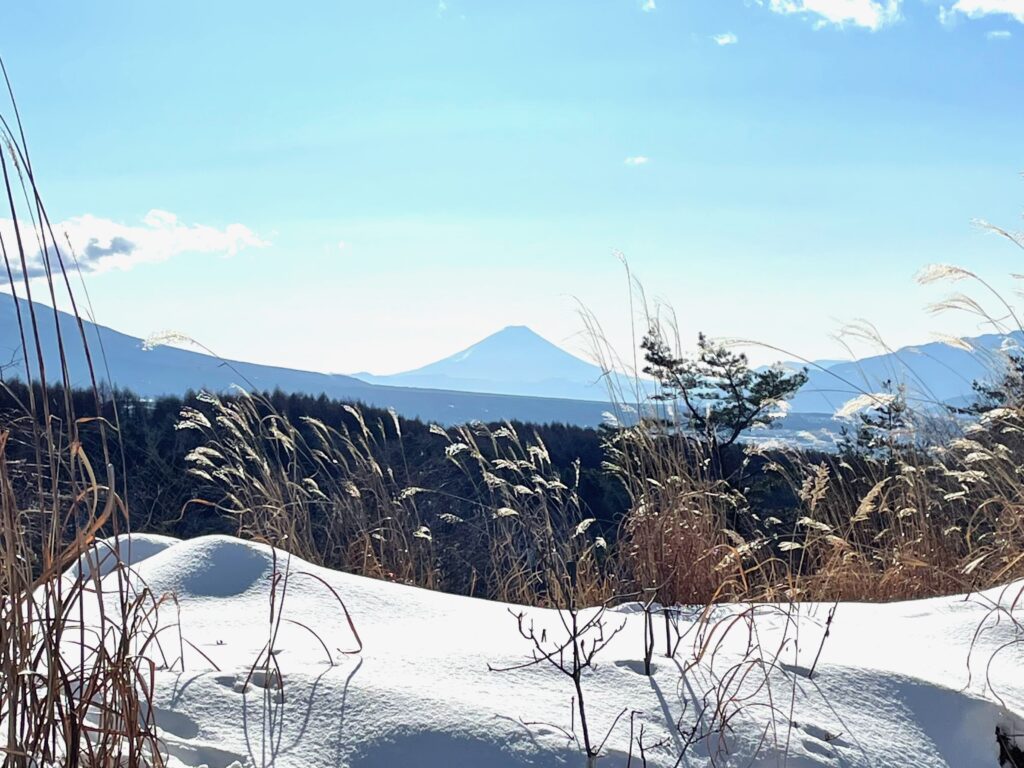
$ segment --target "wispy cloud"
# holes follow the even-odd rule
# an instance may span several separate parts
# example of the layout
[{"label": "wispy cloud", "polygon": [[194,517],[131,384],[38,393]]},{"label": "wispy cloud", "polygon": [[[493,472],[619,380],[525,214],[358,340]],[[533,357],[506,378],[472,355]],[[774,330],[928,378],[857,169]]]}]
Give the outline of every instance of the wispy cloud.
[{"label": "wispy cloud", "polygon": [[648,157],[640,155],[635,156],[626,157],[624,163],[628,166],[640,166],[648,164],[650,161]]},{"label": "wispy cloud", "polygon": [[[902,0],[756,0],[759,5],[766,6],[775,13],[808,15],[817,19],[817,26],[836,25],[851,25],[876,31],[898,20],[901,16]],[[1008,3],[1015,0],[1003,0]]]},{"label": "wispy cloud", "polygon": [[712,38],[715,43],[720,46],[726,46],[738,44],[738,37],[730,32],[728,33],[723,33],[715,35]]},{"label": "wispy cloud", "polygon": [[971,18],[979,18],[990,15],[1002,15],[1011,17],[1020,23],[1024,23],[1024,0],[957,0],[953,5],[940,11],[940,17],[954,13],[958,13]]},{"label": "wispy cloud", "polygon": [[[173,213],[152,209],[139,224],[126,224],[88,214],[69,219],[53,227],[66,264],[70,262],[65,235],[70,242],[82,272],[98,273],[114,270],[128,270],[140,264],[161,262],[182,254],[210,254],[231,256],[246,248],[263,247],[269,244],[244,225],[231,223],[223,229],[207,225],[182,223]],[[45,263],[39,236],[23,228],[22,234],[31,244],[31,253],[27,258],[28,274],[33,277],[45,274]],[[12,220],[0,218],[0,235],[6,244],[15,243]],[[50,261],[55,266],[55,256],[51,250]],[[52,245],[47,238],[47,245],[52,250]]]},{"label": "wispy cloud", "polygon": [[644,0],[641,6],[641,10],[645,12],[651,12],[655,11],[657,7],[655,1],[656,0]]},{"label": "wispy cloud", "polygon": [[990,40],[1001,40],[1008,39],[1012,37],[1012,33],[1007,30],[992,30],[987,33],[986,37]]}]

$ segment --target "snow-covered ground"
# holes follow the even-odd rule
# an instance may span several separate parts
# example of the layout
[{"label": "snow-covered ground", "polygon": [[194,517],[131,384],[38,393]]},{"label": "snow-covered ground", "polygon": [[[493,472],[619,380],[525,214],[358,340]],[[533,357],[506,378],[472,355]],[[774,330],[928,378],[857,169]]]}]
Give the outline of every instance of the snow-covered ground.
[{"label": "snow-covered ground", "polygon": [[[162,647],[170,668],[157,673],[156,716],[173,766],[349,766],[353,768],[432,767],[584,766],[572,680],[547,663],[500,672],[488,667],[513,667],[529,660],[533,645],[519,634],[513,613],[523,612],[549,646],[566,636],[557,613],[441,594],[322,569],[263,546],[221,536],[184,541],[136,535],[119,546],[138,583],[176,595],[181,613],[169,602],[160,611]],[[721,606],[702,625],[686,614],[680,622],[684,637],[674,658],[665,657],[664,624],[656,617],[653,675],[643,675],[644,615],[637,605],[617,607],[603,615],[606,638],[622,625],[581,679],[594,742],[606,741],[597,766],[743,766],[935,766],[996,768],[1000,761],[995,729],[1018,732],[1014,713],[1024,714],[1024,653],[1009,614],[992,611],[1018,594],[1012,586],[1005,591],[888,605],[840,604],[822,647],[830,606]],[[284,682],[251,667],[271,640],[271,594],[283,609],[272,646]],[[354,634],[335,594],[344,601],[359,637]]]}]

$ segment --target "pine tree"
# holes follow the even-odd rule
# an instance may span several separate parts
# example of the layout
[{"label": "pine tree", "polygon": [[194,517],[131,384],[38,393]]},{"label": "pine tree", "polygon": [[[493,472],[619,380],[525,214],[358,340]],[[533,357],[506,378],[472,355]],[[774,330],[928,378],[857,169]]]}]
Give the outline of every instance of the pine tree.
[{"label": "pine tree", "polygon": [[715,453],[736,442],[745,431],[758,426],[770,426],[778,416],[780,407],[796,393],[807,381],[806,369],[794,373],[777,366],[759,370],[752,368],[745,354],[732,351],[723,344],[711,341],[703,333],[699,334],[697,354],[690,356],[677,356],[667,343],[658,327],[653,326],[642,341],[646,365],[643,370],[658,382],[660,391],[654,399],[671,403],[677,419],[685,420],[685,427],[705,438]]}]

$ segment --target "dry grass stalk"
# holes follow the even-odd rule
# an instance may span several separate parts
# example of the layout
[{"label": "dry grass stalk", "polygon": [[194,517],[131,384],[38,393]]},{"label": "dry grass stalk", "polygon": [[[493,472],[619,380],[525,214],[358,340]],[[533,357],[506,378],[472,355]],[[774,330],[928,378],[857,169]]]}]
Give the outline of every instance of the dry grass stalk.
[{"label": "dry grass stalk", "polygon": [[[64,570],[87,555],[99,534],[125,532],[128,516],[116,486],[108,424],[101,418],[102,403],[83,324],[70,286],[69,269],[41,201],[9,81],[12,120],[0,111],[0,166],[5,200],[14,229],[14,240],[0,238],[0,248],[18,325],[19,353],[29,394],[19,413],[6,415],[0,427],[0,720],[0,751],[5,766],[63,765],[114,768],[163,765],[151,708],[155,666],[155,612],[162,601],[130,584],[122,567],[102,579],[98,573],[65,577]],[[71,395],[73,375],[89,377],[94,395],[95,412],[76,414]],[[35,290],[41,290],[51,304],[69,303],[78,324],[71,334],[60,324],[57,312],[31,302]],[[86,371],[69,371],[68,351],[76,344],[84,351]],[[88,429],[99,431],[99,456],[88,456],[81,439]],[[55,337],[57,350],[44,348],[45,339]]]}]

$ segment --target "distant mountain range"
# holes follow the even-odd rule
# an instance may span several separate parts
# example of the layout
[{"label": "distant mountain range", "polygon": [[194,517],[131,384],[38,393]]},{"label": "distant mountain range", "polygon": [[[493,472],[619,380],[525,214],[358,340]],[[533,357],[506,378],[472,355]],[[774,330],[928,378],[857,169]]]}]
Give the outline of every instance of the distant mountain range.
[{"label": "distant mountain range", "polygon": [[904,347],[889,353],[811,368],[808,381],[792,400],[792,411],[806,413],[833,413],[848,400],[863,392],[879,392],[886,380],[905,383],[910,402],[917,407],[927,409],[945,405],[963,405],[973,399],[972,382],[979,380],[989,380],[1001,370],[1005,357],[1002,351],[1007,347],[1019,348],[1024,341],[1024,335],[1017,332],[1008,335],[992,334],[963,339],[963,346],[939,342]]},{"label": "distant mountain range", "polygon": [[[653,383],[646,379],[638,383],[623,374],[606,378],[601,368],[572,355],[524,326],[510,326],[455,354],[420,368],[386,376],[358,373],[352,376],[369,383],[397,386],[563,398],[578,400],[609,401],[608,386],[612,382],[620,391],[653,390]],[[1024,339],[1020,333],[1007,336],[994,334],[965,339],[960,346],[937,342],[901,348],[892,352],[855,360],[823,359],[805,364],[789,361],[781,365],[794,370],[807,367],[809,381],[791,401],[791,413],[832,414],[850,399],[865,392],[879,392],[887,380],[904,383],[911,401],[924,408],[947,404],[961,405],[973,397],[972,382],[989,378],[1000,365],[1000,351],[1006,344],[1020,344]]]},{"label": "distant mountain range", "polygon": [[[446,424],[512,419],[542,423],[556,422],[587,426],[599,425],[609,410],[608,383],[599,367],[574,356],[524,326],[510,326],[453,355],[411,371],[387,376],[324,374],[237,361],[225,361],[200,352],[164,346],[145,351],[142,340],[87,321],[86,331],[101,377],[147,398],[199,389],[225,391],[236,385],[258,390],[282,390],[347,400],[377,407],[391,407],[403,415]],[[906,382],[910,399],[919,405],[962,404],[972,398],[972,381],[989,378],[998,367],[1002,347],[1024,343],[1021,333],[1010,336],[988,335],[965,340],[967,347],[935,342],[853,361],[819,361],[810,367],[808,383],[793,397],[790,414],[773,434],[791,436],[808,432],[826,434],[837,429],[831,415],[848,400],[863,392],[878,392],[886,379]],[[0,365],[19,349],[14,301],[0,296]],[[47,370],[59,370],[53,308],[36,305]],[[68,343],[66,351],[78,384],[86,384],[84,355],[80,343]],[[78,340],[77,321],[69,314],[56,313],[66,339]],[[616,375],[610,382],[628,392],[637,386],[630,377]],[[23,375],[24,365],[8,369],[7,375]],[[19,299],[20,310],[27,318],[29,303]]]},{"label": "distant mountain range", "polygon": [[[145,351],[142,340],[93,323],[85,322],[86,333],[99,377],[147,398],[193,390],[226,391],[237,385],[260,391],[279,389],[283,391],[319,395],[384,408],[393,408],[404,416],[445,424],[512,419],[540,423],[565,423],[586,426],[600,425],[610,405],[602,402],[377,385],[349,376],[318,373],[244,362],[223,360],[195,351],[164,346]],[[0,296],[0,364],[6,365],[5,376],[24,378],[24,364],[6,366],[12,355],[21,354],[15,306],[10,296]],[[70,314],[56,312],[65,341],[68,364],[76,384],[88,385],[87,368],[76,319]],[[45,365],[52,380],[60,365],[53,308],[35,304]],[[29,303],[19,299],[18,304],[27,322]],[[33,378],[38,377],[38,366],[34,359],[30,360]]]}]

